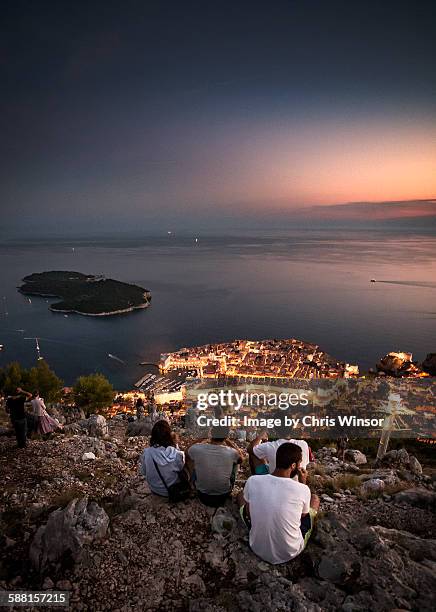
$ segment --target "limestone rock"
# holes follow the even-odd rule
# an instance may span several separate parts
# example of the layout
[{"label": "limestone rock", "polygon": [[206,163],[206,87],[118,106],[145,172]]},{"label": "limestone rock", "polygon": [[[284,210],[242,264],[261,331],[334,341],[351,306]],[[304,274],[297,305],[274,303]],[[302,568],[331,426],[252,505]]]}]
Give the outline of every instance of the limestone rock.
[{"label": "limestone rock", "polygon": [[412,455],[409,455],[409,470],[414,474],[418,475],[422,474],[422,467],[420,463],[417,458]]},{"label": "limestone rock", "polygon": [[395,503],[406,503],[415,506],[423,508],[436,508],[436,492],[432,491],[429,491],[425,489],[416,488],[398,492],[394,497]]},{"label": "limestone rock", "polygon": [[72,500],[66,508],[56,510],[50,514],[47,523],[39,528],[31,544],[29,555],[31,562],[37,571],[42,572],[52,564],[59,563],[66,554],[70,554],[74,561],[80,561],[83,547],[88,544],[105,536],[109,523],[109,517],[103,509],[94,502],[89,502],[88,497]]},{"label": "limestone rock", "polygon": [[149,436],[152,430],[153,424],[149,416],[144,418],[137,421],[133,421],[128,423],[127,430],[126,432],[127,436]]},{"label": "limestone rock", "polygon": [[345,459],[354,463],[358,465],[365,464],[367,463],[367,459],[364,453],[356,449],[349,449],[345,451]]},{"label": "limestone rock", "polygon": [[86,420],[81,422],[82,428],[86,429],[89,436],[102,438],[108,434],[108,427],[106,419],[101,415],[93,414]]},{"label": "limestone rock", "polygon": [[212,530],[213,532],[224,536],[228,536],[236,527],[236,521],[234,517],[224,508],[218,508],[213,517],[211,522]]},{"label": "limestone rock", "polygon": [[96,459],[96,455],[92,452],[85,452],[84,454],[83,452],[82,459],[84,461],[91,461]]},{"label": "limestone rock", "polygon": [[385,488],[385,483],[382,479],[378,478],[370,478],[372,479],[366,481],[362,484],[360,488],[362,493],[366,494],[369,493],[381,491]]}]

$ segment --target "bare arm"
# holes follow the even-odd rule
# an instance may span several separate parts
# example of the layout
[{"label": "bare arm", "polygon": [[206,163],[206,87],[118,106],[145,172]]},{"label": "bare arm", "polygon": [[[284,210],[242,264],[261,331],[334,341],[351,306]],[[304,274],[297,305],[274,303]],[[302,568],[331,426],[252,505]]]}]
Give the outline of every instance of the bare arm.
[{"label": "bare arm", "polygon": [[226,439],[225,444],[227,446],[231,448],[237,452],[239,456],[237,463],[242,463],[244,457],[243,453],[235,443],[228,439]]},{"label": "bare arm", "polygon": [[29,392],[24,390],[21,388],[17,388],[17,391],[21,394],[25,395],[27,397],[27,401],[28,400],[32,398],[32,393]]}]

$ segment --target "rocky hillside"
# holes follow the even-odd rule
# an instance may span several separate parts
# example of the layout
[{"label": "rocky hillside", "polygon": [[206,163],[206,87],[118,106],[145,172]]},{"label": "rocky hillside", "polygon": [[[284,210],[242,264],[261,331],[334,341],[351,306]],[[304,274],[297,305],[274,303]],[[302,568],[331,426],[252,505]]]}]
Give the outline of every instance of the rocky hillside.
[{"label": "rocky hillside", "polygon": [[[3,485],[0,495],[1,528],[0,589],[62,589],[71,591],[71,610],[185,610],[198,611],[251,610],[336,611],[399,610],[430,611],[436,587],[436,550],[435,491],[432,477],[407,450],[391,451],[379,467],[358,451],[347,452],[345,464],[338,459],[333,448],[324,448],[317,452],[317,463],[310,467],[310,485],[321,497],[321,509],[316,531],[306,551],[293,562],[273,567],[254,556],[247,546],[247,533],[232,502],[215,514],[194,499],[174,506],[151,494],[138,471],[138,458],[147,441],[145,437],[126,437],[124,422],[111,421],[107,430],[105,422],[91,417],[89,423],[70,427],[68,432],[46,441],[33,439],[26,450],[16,450],[13,437],[0,436],[0,470]],[[249,473],[244,463],[234,490],[237,495]],[[188,440],[182,437],[182,448]]]}]

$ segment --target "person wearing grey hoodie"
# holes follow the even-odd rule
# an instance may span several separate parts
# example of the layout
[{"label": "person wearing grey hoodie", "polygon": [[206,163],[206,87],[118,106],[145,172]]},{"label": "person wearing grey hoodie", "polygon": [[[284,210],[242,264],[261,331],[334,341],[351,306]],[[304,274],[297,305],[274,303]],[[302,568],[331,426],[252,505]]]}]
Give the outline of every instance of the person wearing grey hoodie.
[{"label": "person wearing grey hoodie", "polygon": [[161,496],[168,496],[168,492],[167,488],[180,481],[179,473],[183,470],[185,463],[185,456],[184,452],[179,450],[177,444],[175,436],[171,430],[169,423],[165,420],[160,420],[155,423],[152,430],[149,447],[145,448],[141,456],[140,463],[140,469],[142,474],[145,478],[152,492]]}]

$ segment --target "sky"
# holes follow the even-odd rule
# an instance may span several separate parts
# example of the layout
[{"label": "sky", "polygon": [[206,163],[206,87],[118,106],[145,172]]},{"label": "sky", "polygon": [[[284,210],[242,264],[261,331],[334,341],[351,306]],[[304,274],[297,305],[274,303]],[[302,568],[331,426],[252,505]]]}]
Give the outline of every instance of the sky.
[{"label": "sky", "polygon": [[60,233],[197,231],[303,223],[352,222],[436,218],[436,10],[434,2],[289,0],[216,2],[208,1],[40,1],[6,0],[1,5],[0,58],[0,200],[1,212],[0,235]]}]

